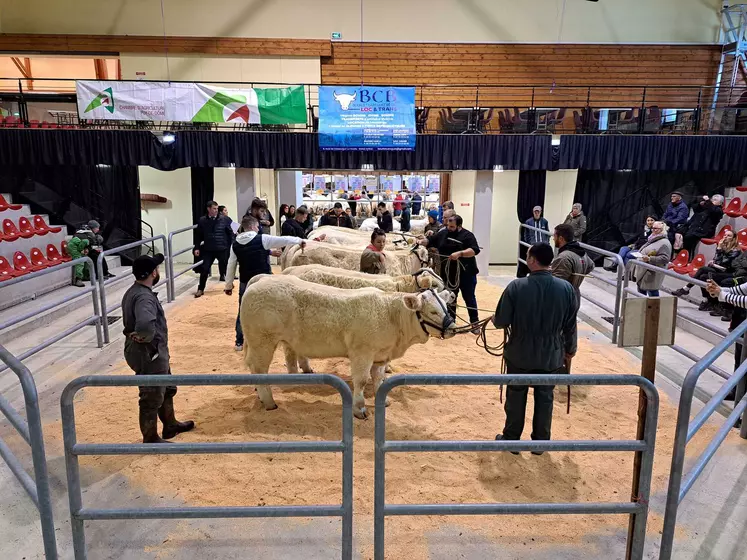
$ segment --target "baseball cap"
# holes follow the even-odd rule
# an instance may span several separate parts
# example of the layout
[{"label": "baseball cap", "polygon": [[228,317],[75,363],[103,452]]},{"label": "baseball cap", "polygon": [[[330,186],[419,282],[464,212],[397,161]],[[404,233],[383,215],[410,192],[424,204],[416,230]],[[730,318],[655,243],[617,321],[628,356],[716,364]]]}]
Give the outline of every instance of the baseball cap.
[{"label": "baseball cap", "polygon": [[164,262],[164,255],[159,253],[153,256],[147,255],[141,255],[134,260],[132,267],[132,274],[139,280],[143,280],[149,276],[156,268]]},{"label": "baseball cap", "polygon": [[540,206],[535,206],[533,209],[533,211],[542,211],[542,207]]}]

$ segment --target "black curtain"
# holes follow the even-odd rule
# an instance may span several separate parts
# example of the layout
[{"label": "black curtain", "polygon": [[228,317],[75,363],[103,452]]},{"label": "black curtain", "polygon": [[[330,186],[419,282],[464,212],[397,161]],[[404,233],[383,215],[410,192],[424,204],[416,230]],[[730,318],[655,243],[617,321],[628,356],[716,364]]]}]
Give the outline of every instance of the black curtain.
[{"label": "black curtain", "polygon": [[560,143],[559,169],[620,170],[627,169],[645,171],[741,171],[747,168],[747,136],[697,136],[579,135],[564,135]]},{"label": "black curtain", "polygon": [[51,224],[66,225],[69,233],[73,233],[81,225],[93,219],[101,223],[106,248],[116,247],[141,238],[138,169],[132,166],[106,166],[84,165],[72,166],[24,165],[0,165],[0,183],[3,191],[9,191],[17,202],[29,204],[33,213],[49,214]]},{"label": "black curtain", "polygon": [[587,217],[587,229],[584,242],[612,251],[616,251],[642,230],[647,215],[651,214],[658,218],[662,216],[669,202],[671,191],[680,191],[685,195],[683,200],[690,205],[700,195],[724,194],[725,189],[740,185],[744,172],[684,172],[599,171],[579,170],[574,202],[580,202]]},{"label": "black curtain", "polygon": [[520,222],[524,222],[531,217],[533,208],[538,205],[544,207],[546,184],[546,171],[543,170],[539,171],[522,171],[519,173],[518,186],[517,209],[517,215]]},{"label": "black curtain", "polygon": [[[207,167],[191,167],[191,186],[192,208],[192,223],[196,224],[200,218],[206,214],[206,203],[214,199],[214,169]],[[197,234],[195,230],[193,233],[193,244],[197,241]],[[200,260],[197,256],[194,263]]]},{"label": "black curtain", "polygon": [[414,151],[320,151],[317,133],[287,132],[274,133],[189,131],[177,132],[174,143],[164,145],[148,131],[0,129],[0,165],[29,164],[82,164],[145,165],[164,170],[186,167],[230,167],[312,169],[361,169],[364,164],[373,164],[375,169],[398,170],[490,170],[501,164],[505,169],[530,170],[548,169],[552,162],[551,135],[419,135]]}]

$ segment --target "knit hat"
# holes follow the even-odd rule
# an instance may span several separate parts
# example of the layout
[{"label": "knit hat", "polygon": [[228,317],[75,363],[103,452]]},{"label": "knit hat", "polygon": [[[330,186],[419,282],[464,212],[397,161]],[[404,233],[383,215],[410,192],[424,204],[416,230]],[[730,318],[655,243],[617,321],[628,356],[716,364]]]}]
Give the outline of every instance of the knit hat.
[{"label": "knit hat", "polygon": [[90,220],[88,223],[88,227],[92,230],[98,228],[100,228],[100,223],[94,220]]},{"label": "knit hat", "polygon": [[427,215],[435,220],[439,219],[438,218],[438,214],[439,214],[437,210],[430,210]]},{"label": "knit hat", "polygon": [[146,255],[142,255],[138,257],[133,261],[132,270],[133,275],[139,280],[143,280],[149,276],[156,268],[164,262],[164,255],[159,253],[153,256]]}]

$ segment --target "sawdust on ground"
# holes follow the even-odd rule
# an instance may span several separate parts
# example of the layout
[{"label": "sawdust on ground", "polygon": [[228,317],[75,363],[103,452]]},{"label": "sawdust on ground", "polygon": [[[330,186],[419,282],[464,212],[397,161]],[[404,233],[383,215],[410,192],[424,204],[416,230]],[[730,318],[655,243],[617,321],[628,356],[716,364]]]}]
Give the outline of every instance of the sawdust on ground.
[{"label": "sawdust on ground", "polygon": [[[624,501],[629,500],[633,455],[629,453],[557,453],[535,456],[525,453],[388,454],[387,461],[387,503],[563,502]],[[186,504],[206,506],[235,505],[332,504],[340,502],[341,462],[340,454],[306,454],[246,455],[201,455],[82,457],[81,467],[95,478],[118,474],[155,497],[165,494]],[[278,410],[264,412],[253,387],[181,387],[176,398],[177,417],[195,419],[198,428],[177,438],[178,442],[208,442],[339,439],[341,405],[337,391],[323,386],[273,388]],[[530,542],[534,546],[565,544],[589,545],[599,538],[627,531],[628,516],[467,516],[448,519],[441,517],[394,517],[387,520],[387,558],[427,559],[426,537],[445,523],[454,523],[494,543]],[[491,439],[501,431],[505,417],[496,387],[410,387],[393,390],[387,414],[387,438],[408,440]],[[233,346],[237,298],[223,295],[219,284],[211,284],[204,297],[176,310],[168,319],[173,373],[249,373]],[[566,416],[565,387],[556,389],[553,439],[634,439],[637,416],[637,390],[632,387],[574,387],[571,414]],[[140,437],[137,421],[137,388],[95,389],[79,393],[76,403],[78,442],[138,442]],[[498,373],[501,363],[476,345],[474,335],[460,335],[449,340],[434,339],[411,348],[403,358],[392,363],[396,373]],[[370,382],[365,395],[371,418],[354,422],[354,505],[357,548],[364,558],[373,558],[372,535],[374,452],[373,390]],[[618,374],[639,372],[639,364],[626,352],[607,343],[591,342],[591,329],[580,324],[578,353],[574,361],[574,373]],[[652,491],[665,491],[676,413],[674,406],[662,395]],[[494,309],[502,289],[480,280],[477,291],[478,305],[485,310]],[[312,360],[315,371],[334,373],[351,382],[345,359]],[[662,524],[660,515],[649,515],[648,533],[658,534]],[[284,373],[283,352],[277,351],[270,373]],[[530,396],[524,438],[531,432],[532,400]],[[131,373],[122,361],[112,373],[126,375]],[[113,495],[108,506],[124,506]],[[497,333],[491,334],[492,343],[500,342]],[[59,436],[59,426],[46,432]],[[703,438],[714,431],[706,426]]]}]

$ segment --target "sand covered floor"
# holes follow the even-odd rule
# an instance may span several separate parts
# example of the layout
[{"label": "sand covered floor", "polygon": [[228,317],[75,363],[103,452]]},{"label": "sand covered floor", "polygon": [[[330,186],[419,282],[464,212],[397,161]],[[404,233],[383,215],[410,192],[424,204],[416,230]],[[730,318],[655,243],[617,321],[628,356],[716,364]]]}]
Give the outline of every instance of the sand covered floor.
[{"label": "sand covered floor", "polygon": [[[503,453],[420,454],[390,454],[387,458],[387,499],[388,503],[622,501],[629,499],[633,455],[628,453],[547,453],[539,457],[524,453],[519,456]],[[340,502],[341,460],[337,454],[205,455],[82,457],[83,474],[90,480],[112,475],[123,476],[131,486],[154,496],[166,495],[189,505],[247,505],[334,504]],[[207,442],[340,439],[340,396],[330,387],[274,388],[278,410],[264,412],[253,387],[245,387],[180,388],[175,401],[178,417],[195,419],[197,428],[176,441]],[[394,517],[387,520],[387,558],[427,559],[426,537],[450,522],[489,542],[510,545],[528,541],[533,548],[562,544],[593,547],[597,539],[626,534],[627,516]],[[393,390],[387,416],[389,439],[492,439],[501,431],[505,418],[496,387],[412,387]],[[224,295],[218,283],[210,283],[205,296],[175,310],[169,317],[173,373],[248,373],[233,345],[237,298]],[[555,439],[633,439],[637,416],[637,390],[630,387],[574,387],[571,414],[566,416],[565,387],[557,388],[553,433]],[[78,442],[138,442],[137,389],[89,389],[79,394],[76,407]],[[435,339],[413,348],[392,366],[397,373],[499,373],[500,361],[477,346],[474,335],[461,335],[445,341]],[[354,507],[357,552],[364,558],[373,558],[372,535],[374,448],[373,394],[370,382],[365,395],[371,418],[355,421]],[[610,344],[590,342],[588,326],[579,325],[580,344],[573,373],[639,373],[639,364],[626,352]],[[653,487],[652,492],[665,492],[675,417],[675,407],[662,396]],[[315,371],[339,374],[350,383],[347,360],[341,359],[311,361]],[[477,292],[478,306],[494,310],[501,289],[480,280]],[[713,431],[708,425],[688,449],[694,454]],[[652,512],[649,517],[649,534],[657,536],[663,520]],[[277,352],[271,368],[272,373],[284,373],[282,351]],[[532,398],[530,394],[525,439],[531,431]],[[131,374],[122,360],[110,373]],[[125,506],[124,499],[113,495],[106,506]],[[44,429],[60,438],[58,426]],[[492,343],[500,342],[497,333],[492,333]],[[114,430],[115,421],[126,429]]]}]

